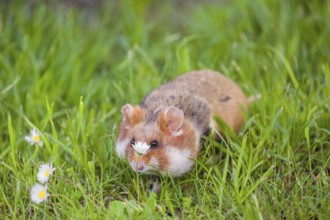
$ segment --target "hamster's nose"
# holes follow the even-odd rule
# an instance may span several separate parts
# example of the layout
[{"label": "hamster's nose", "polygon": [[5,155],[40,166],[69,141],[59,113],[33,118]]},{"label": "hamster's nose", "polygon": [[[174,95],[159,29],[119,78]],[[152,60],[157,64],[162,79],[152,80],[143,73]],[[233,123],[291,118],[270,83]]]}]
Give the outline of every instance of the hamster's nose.
[{"label": "hamster's nose", "polygon": [[138,171],[140,172],[144,170],[144,163],[142,162],[137,162],[137,163],[132,161],[131,164],[131,168],[132,166],[133,170]]},{"label": "hamster's nose", "polygon": [[138,163],[137,167],[136,167],[138,171],[143,171],[144,167],[143,164],[140,164]]}]

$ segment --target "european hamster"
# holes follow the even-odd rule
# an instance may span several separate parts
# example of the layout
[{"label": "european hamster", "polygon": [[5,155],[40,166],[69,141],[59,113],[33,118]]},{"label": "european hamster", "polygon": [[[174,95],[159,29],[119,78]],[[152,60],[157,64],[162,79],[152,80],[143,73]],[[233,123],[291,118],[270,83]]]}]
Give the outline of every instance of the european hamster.
[{"label": "european hamster", "polygon": [[147,95],[139,105],[126,104],[121,108],[122,117],[115,149],[118,156],[127,159],[133,170],[143,173],[155,173],[168,174],[174,176],[181,176],[190,170],[193,166],[197,158],[200,147],[201,136],[211,130],[221,131],[213,117],[218,116],[234,131],[238,132],[244,122],[244,118],[242,108],[247,110],[249,102],[240,88],[234,82],[217,72],[209,70],[202,70],[187,73],[157,88]]}]

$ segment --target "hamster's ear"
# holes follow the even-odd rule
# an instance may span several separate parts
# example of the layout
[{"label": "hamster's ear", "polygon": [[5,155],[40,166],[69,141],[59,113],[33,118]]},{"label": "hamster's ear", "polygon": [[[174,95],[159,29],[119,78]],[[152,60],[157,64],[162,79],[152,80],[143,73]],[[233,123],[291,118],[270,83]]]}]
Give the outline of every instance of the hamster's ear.
[{"label": "hamster's ear", "polygon": [[167,131],[173,136],[178,136],[180,135],[182,131],[181,130],[183,124],[184,118],[184,112],[181,110],[173,106],[171,106],[166,109],[165,109],[164,113],[160,119],[160,122],[162,130]]},{"label": "hamster's ear", "polygon": [[144,119],[144,113],[143,109],[139,106],[133,106],[130,104],[126,104],[121,108],[122,116],[123,114],[123,119],[122,123],[124,124],[126,128],[128,128],[140,122]]}]

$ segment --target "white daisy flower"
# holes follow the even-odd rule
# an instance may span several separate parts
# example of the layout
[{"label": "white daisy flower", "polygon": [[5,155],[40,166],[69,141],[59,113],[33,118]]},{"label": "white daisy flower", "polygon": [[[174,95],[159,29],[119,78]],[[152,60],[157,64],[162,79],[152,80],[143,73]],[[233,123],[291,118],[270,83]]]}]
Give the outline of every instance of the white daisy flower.
[{"label": "white daisy flower", "polygon": [[147,154],[148,150],[150,149],[150,145],[145,144],[147,143],[139,142],[139,141],[134,144],[132,144],[132,146],[138,154],[143,154],[143,155]]},{"label": "white daisy flower", "polygon": [[29,136],[25,136],[25,140],[31,145],[38,145],[42,147],[43,145],[43,141],[42,143],[41,138],[39,134],[36,129],[33,128],[30,132],[30,135]]},{"label": "white daisy flower", "polygon": [[47,192],[47,186],[44,186],[40,184],[36,183],[31,189],[30,193],[30,197],[31,201],[37,204],[41,203],[42,202],[47,201],[47,199],[49,195]]},{"label": "white daisy flower", "polygon": [[48,181],[50,176],[51,175],[52,175],[55,169],[56,168],[53,168],[51,163],[49,164],[42,164],[39,169],[37,174],[37,178],[40,183],[44,183]]}]

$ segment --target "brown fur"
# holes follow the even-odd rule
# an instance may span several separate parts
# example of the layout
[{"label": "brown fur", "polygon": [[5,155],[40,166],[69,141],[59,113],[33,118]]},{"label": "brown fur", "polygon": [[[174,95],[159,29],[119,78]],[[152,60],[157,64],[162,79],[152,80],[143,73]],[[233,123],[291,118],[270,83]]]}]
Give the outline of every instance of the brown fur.
[{"label": "brown fur", "polygon": [[184,111],[186,117],[190,118],[201,131],[206,131],[209,127],[209,120],[212,116],[216,115],[222,118],[227,125],[235,131],[238,132],[244,122],[244,119],[241,108],[244,108],[247,112],[248,102],[243,92],[235,83],[224,76],[216,72],[208,70],[203,71],[194,71],[181,76],[174,80],[162,86],[155,90],[146,97],[141,104],[141,107],[148,110],[153,109],[162,109],[164,106],[173,105]]},{"label": "brown fur", "polygon": [[[218,116],[233,130],[238,132],[244,122],[244,117],[242,109],[247,112],[249,102],[242,91],[235,83],[224,76],[216,72],[208,70],[194,71],[181,76],[174,80],[161,86],[153,91],[137,106],[126,105],[122,108],[123,118],[120,128],[117,143],[121,143],[124,139],[128,143],[125,149],[125,155],[129,161],[134,161],[139,165],[151,165],[151,160],[156,160],[159,166],[154,169],[164,172],[171,167],[170,160],[176,158],[175,155],[169,155],[167,150],[168,146],[176,148],[178,153],[183,152],[190,151],[189,157],[193,159],[197,159],[200,137],[209,130],[214,128],[221,133],[221,128],[219,128],[213,120],[213,116]],[[152,140],[157,140],[159,144],[156,148],[149,150],[147,154],[138,156],[130,142],[131,138],[151,145]],[[211,128],[212,124],[217,127]],[[173,175],[178,175],[174,171]],[[179,171],[179,175],[183,175]]]}]

